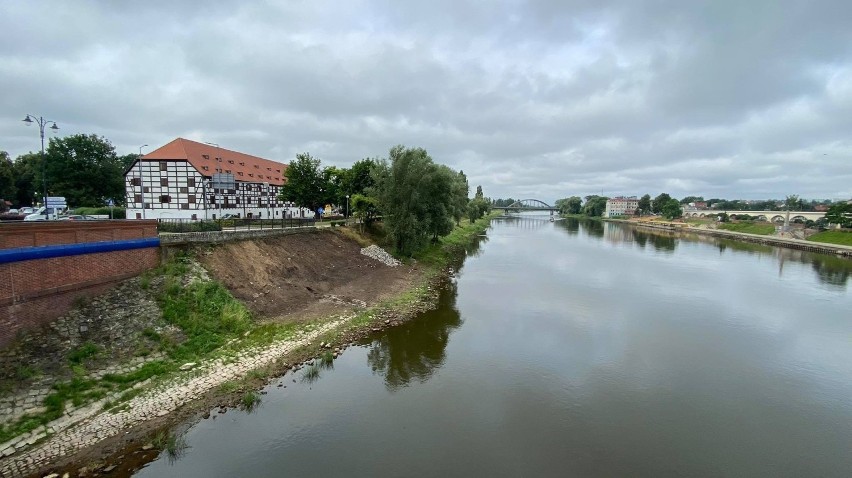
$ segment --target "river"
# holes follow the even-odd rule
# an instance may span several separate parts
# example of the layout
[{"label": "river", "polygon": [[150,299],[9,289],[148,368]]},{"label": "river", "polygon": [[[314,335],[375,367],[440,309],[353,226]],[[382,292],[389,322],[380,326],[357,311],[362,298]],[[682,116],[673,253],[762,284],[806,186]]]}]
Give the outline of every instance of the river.
[{"label": "river", "polygon": [[164,454],[137,472],[138,477],[436,476],[851,476],[852,464],[852,261],[816,254],[703,237],[678,238],[638,231],[625,225],[568,219],[552,223],[541,217],[497,219],[441,293],[439,307],[408,324],[386,331],[347,351],[313,382],[296,372],[271,383],[260,407],[252,412],[232,411],[184,427],[188,449],[175,461]]}]

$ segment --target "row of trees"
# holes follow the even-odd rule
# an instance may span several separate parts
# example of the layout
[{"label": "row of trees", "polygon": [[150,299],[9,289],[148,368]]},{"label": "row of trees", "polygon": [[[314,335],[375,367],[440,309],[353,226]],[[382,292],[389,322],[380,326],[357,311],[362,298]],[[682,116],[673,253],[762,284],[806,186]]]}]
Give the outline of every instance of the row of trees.
[{"label": "row of trees", "polygon": [[[597,217],[603,216],[606,209],[606,203],[609,198],[605,196],[589,195],[584,198],[577,196],[573,196],[557,200],[555,204],[561,214],[583,214],[588,216]],[[663,193],[652,199],[649,194],[646,194],[639,199],[638,204],[637,214],[660,214],[670,219],[681,217],[682,213],[681,203],[670,197],[668,193]]]},{"label": "row of trees", "polygon": [[490,206],[479,186],[473,199],[468,199],[469,187],[465,173],[434,162],[425,149],[396,146],[390,150],[388,159],[369,158],[356,162],[350,169],[331,167],[322,168],[320,160],[307,153],[299,154],[286,170],[287,181],[281,192],[282,199],[314,210],[325,204],[344,205],[348,199],[354,215],[367,222],[381,214],[397,253],[409,256],[448,233],[466,217],[472,222],[485,214]]},{"label": "row of trees", "polygon": [[22,154],[13,161],[6,151],[0,151],[0,198],[10,201],[15,207],[32,206],[42,200],[44,179],[46,179],[49,196],[65,196],[71,206],[103,206],[108,198],[120,205],[125,201],[124,170],[137,159],[138,154],[117,155],[114,147],[107,139],[94,135],[77,134],[60,138],[50,138],[43,160],[39,152]]}]

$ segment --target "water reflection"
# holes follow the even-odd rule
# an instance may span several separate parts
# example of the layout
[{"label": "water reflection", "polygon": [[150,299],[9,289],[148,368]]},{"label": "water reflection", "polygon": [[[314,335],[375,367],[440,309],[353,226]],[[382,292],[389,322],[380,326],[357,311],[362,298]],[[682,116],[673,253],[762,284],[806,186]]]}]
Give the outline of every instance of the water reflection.
[{"label": "water reflection", "polygon": [[852,261],[846,259],[825,255],[810,254],[813,269],[822,283],[837,287],[845,288],[847,283],[852,275]]},{"label": "water reflection", "polygon": [[457,285],[451,281],[441,292],[437,309],[425,313],[416,320],[407,323],[384,332],[382,336],[375,339],[368,353],[367,361],[374,373],[384,375],[385,385],[389,391],[395,391],[405,387],[413,381],[421,383],[426,382],[444,362],[446,349],[451,331],[459,327],[463,322],[456,307]]}]

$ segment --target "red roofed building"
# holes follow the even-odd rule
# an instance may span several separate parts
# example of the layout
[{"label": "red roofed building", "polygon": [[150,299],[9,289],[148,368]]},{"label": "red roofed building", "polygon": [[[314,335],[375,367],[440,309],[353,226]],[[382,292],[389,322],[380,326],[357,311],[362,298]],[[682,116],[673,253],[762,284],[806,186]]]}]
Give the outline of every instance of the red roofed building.
[{"label": "red roofed building", "polygon": [[286,180],[284,173],[287,166],[279,162],[181,138],[177,139],[141,157],[125,172],[127,219],[155,219],[164,218],[209,219],[221,218],[225,214],[244,217],[282,218],[301,215],[300,210],[278,199],[280,188]]}]

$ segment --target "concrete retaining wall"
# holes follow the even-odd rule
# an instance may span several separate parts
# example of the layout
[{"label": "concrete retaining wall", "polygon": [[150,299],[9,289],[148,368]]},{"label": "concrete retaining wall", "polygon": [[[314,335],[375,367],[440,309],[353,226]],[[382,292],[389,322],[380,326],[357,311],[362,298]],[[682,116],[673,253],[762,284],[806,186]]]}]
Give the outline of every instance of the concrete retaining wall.
[{"label": "concrete retaining wall", "polygon": [[160,238],[161,246],[165,247],[170,246],[197,243],[220,243],[224,242],[255,239],[316,231],[318,229],[314,226],[292,228],[260,230],[213,231],[182,233],[161,233]]}]

